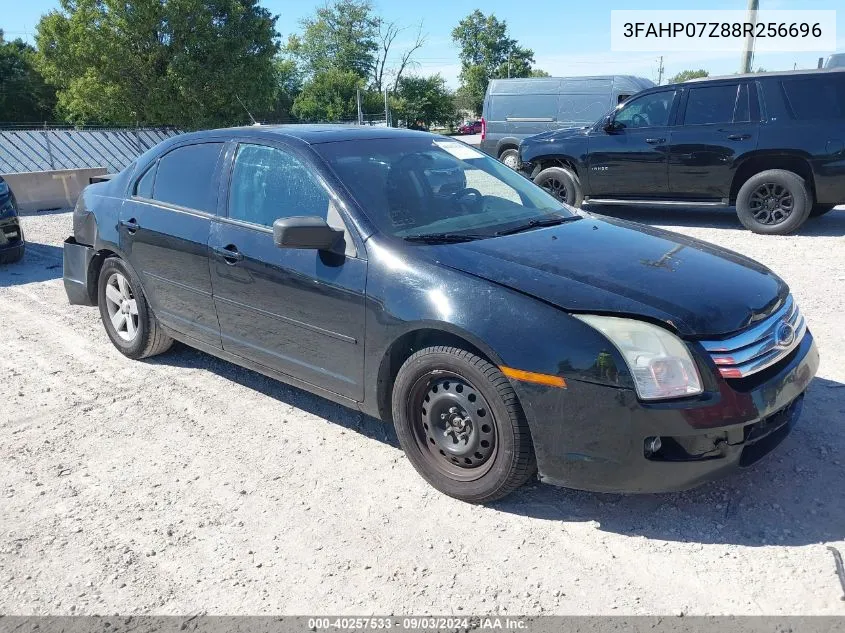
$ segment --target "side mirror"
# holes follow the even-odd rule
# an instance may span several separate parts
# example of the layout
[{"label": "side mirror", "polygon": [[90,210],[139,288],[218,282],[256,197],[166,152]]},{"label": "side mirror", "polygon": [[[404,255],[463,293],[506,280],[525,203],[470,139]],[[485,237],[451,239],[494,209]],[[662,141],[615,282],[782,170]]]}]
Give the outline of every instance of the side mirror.
[{"label": "side mirror", "polygon": [[602,127],[608,133],[616,131],[619,129],[612,116],[607,116],[603,122]]},{"label": "side mirror", "polygon": [[321,250],[330,250],[336,245],[343,235],[342,231],[330,227],[324,219],[316,216],[297,216],[277,219],[273,225],[274,242],[277,247],[282,248],[312,249]]}]

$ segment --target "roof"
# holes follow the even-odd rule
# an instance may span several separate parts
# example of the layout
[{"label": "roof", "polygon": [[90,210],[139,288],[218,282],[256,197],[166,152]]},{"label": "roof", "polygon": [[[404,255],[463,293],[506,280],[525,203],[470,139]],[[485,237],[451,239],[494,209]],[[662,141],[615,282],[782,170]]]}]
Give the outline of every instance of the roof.
[{"label": "roof", "polygon": [[200,136],[223,132],[237,136],[245,136],[271,139],[280,136],[291,137],[308,144],[316,144],[341,141],[364,140],[405,137],[436,136],[429,133],[397,128],[350,125],[322,124],[318,125],[306,124],[287,124],[285,125],[258,125],[197,132],[193,135]]},{"label": "roof", "polygon": [[771,72],[749,73],[698,78],[692,79],[672,85],[680,85],[688,83],[693,83],[730,80],[745,79],[757,79],[773,77],[796,76],[802,76],[841,72],[845,71],[843,68],[825,68],[821,69],[779,71]]}]

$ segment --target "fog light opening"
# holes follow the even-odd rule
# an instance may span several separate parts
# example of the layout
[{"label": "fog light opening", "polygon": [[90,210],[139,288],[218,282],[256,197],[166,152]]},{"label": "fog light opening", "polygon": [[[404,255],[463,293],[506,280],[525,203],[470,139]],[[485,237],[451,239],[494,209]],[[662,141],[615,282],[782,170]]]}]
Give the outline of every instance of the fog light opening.
[{"label": "fog light opening", "polygon": [[655,436],[653,437],[646,437],[644,444],[644,453],[646,457],[650,457],[654,455],[659,452],[662,446],[662,442],[660,437]]}]

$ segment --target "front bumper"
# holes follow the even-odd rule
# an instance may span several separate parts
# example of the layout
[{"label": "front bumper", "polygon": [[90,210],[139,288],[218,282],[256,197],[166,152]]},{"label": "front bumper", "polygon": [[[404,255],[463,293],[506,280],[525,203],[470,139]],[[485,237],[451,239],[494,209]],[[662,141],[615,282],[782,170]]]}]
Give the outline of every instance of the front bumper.
[{"label": "front bumper", "polygon": [[90,265],[95,253],[92,247],[77,243],[74,237],[68,237],[63,244],[63,282],[69,302],[73,305],[96,305],[96,288],[93,288],[91,277],[89,273],[91,269]]},{"label": "front bumper", "polygon": [[[752,465],[767,455],[788,435],[800,416],[805,390],[817,371],[819,356],[811,334],[807,332],[799,347],[786,359],[775,367],[763,383],[751,386],[721,381],[719,393],[710,393],[701,398],[659,403],[641,403],[633,391],[571,380],[565,390],[527,387],[535,393],[521,396],[531,427],[541,480],[559,486],[593,491],[652,493],[684,490]],[[661,448],[655,454],[647,451],[647,443],[654,437],[661,437]]]}]

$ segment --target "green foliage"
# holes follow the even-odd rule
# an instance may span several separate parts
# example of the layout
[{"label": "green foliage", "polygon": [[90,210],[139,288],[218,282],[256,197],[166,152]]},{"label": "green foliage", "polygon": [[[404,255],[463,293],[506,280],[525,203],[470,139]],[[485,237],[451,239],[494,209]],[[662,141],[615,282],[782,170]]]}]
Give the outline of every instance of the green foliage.
[{"label": "green foliage", "polygon": [[46,84],[34,65],[35,49],[19,39],[9,42],[4,40],[0,30],[0,122],[31,122],[52,120],[55,103],[55,91]]},{"label": "green foliage", "polygon": [[440,74],[427,77],[404,77],[399,80],[395,108],[397,116],[410,124],[421,120],[428,126],[434,123],[450,124],[455,116],[455,108],[453,98],[446,86],[445,81]]},{"label": "green foliage", "polygon": [[293,36],[288,40],[287,50],[301,60],[306,73],[312,77],[330,70],[339,70],[343,72],[352,72],[364,79],[369,77],[375,66],[378,47],[377,39],[380,21],[372,13],[372,6],[368,0],[337,0],[332,4],[327,4],[317,10],[315,16],[302,21],[302,36]]},{"label": "green foliage", "polygon": [[363,80],[356,72],[349,70],[328,69],[315,75],[303,88],[293,103],[292,113],[300,120],[308,122],[328,122],[357,119],[357,105],[356,94],[358,89],[363,87]]},{"label": "green foliage", "polygon": [[536,68],[531,70],[530,77],[539,78],[545,77],[549,77],[551,76],[547,71],[540,69],[536,69]]},{"label": "green foliage", "polygon": [[58,110],[72,122],[175,124],[188,128],[209,127],[243,122],[247,117],[236,96],[258,117],[270,111],[279,92],[273,59],[278,49],[274,17],[254,0],[60,0],[61,9],[44,15],[37,28],[38,65],[46,80],[57,88]]},{"label": "green foliage", "polygon": [[683,82],[691,79],[707,77],[709,76],[709,72],[703,69],[697,70],[685,70],[680,72],[676,75],[668,80],[670,84]]},{"label": "green foliage", "polygon": [[452,38],[460,48],[460,58],[462,66],[460,91],[462,100],[470,104],[476,112],[480,112],[489,80],[493,78],[514,77],[527,77],[531,76],[534,59],[532,50],[519,46],[517,41],[507,36],[507,22],[498,20],[493,14],[486,16],[479,10],[475,10],[455,27],[452,32]]},{"label": "green foliage", "polygon": [[292,107],[295,100],[302,90],[303,84],[302,74],[294,60],[278,56],[273,63],[275,78],[275,93],[272,110],[267,114],[266,119],[275,123],[292,121]]}]

